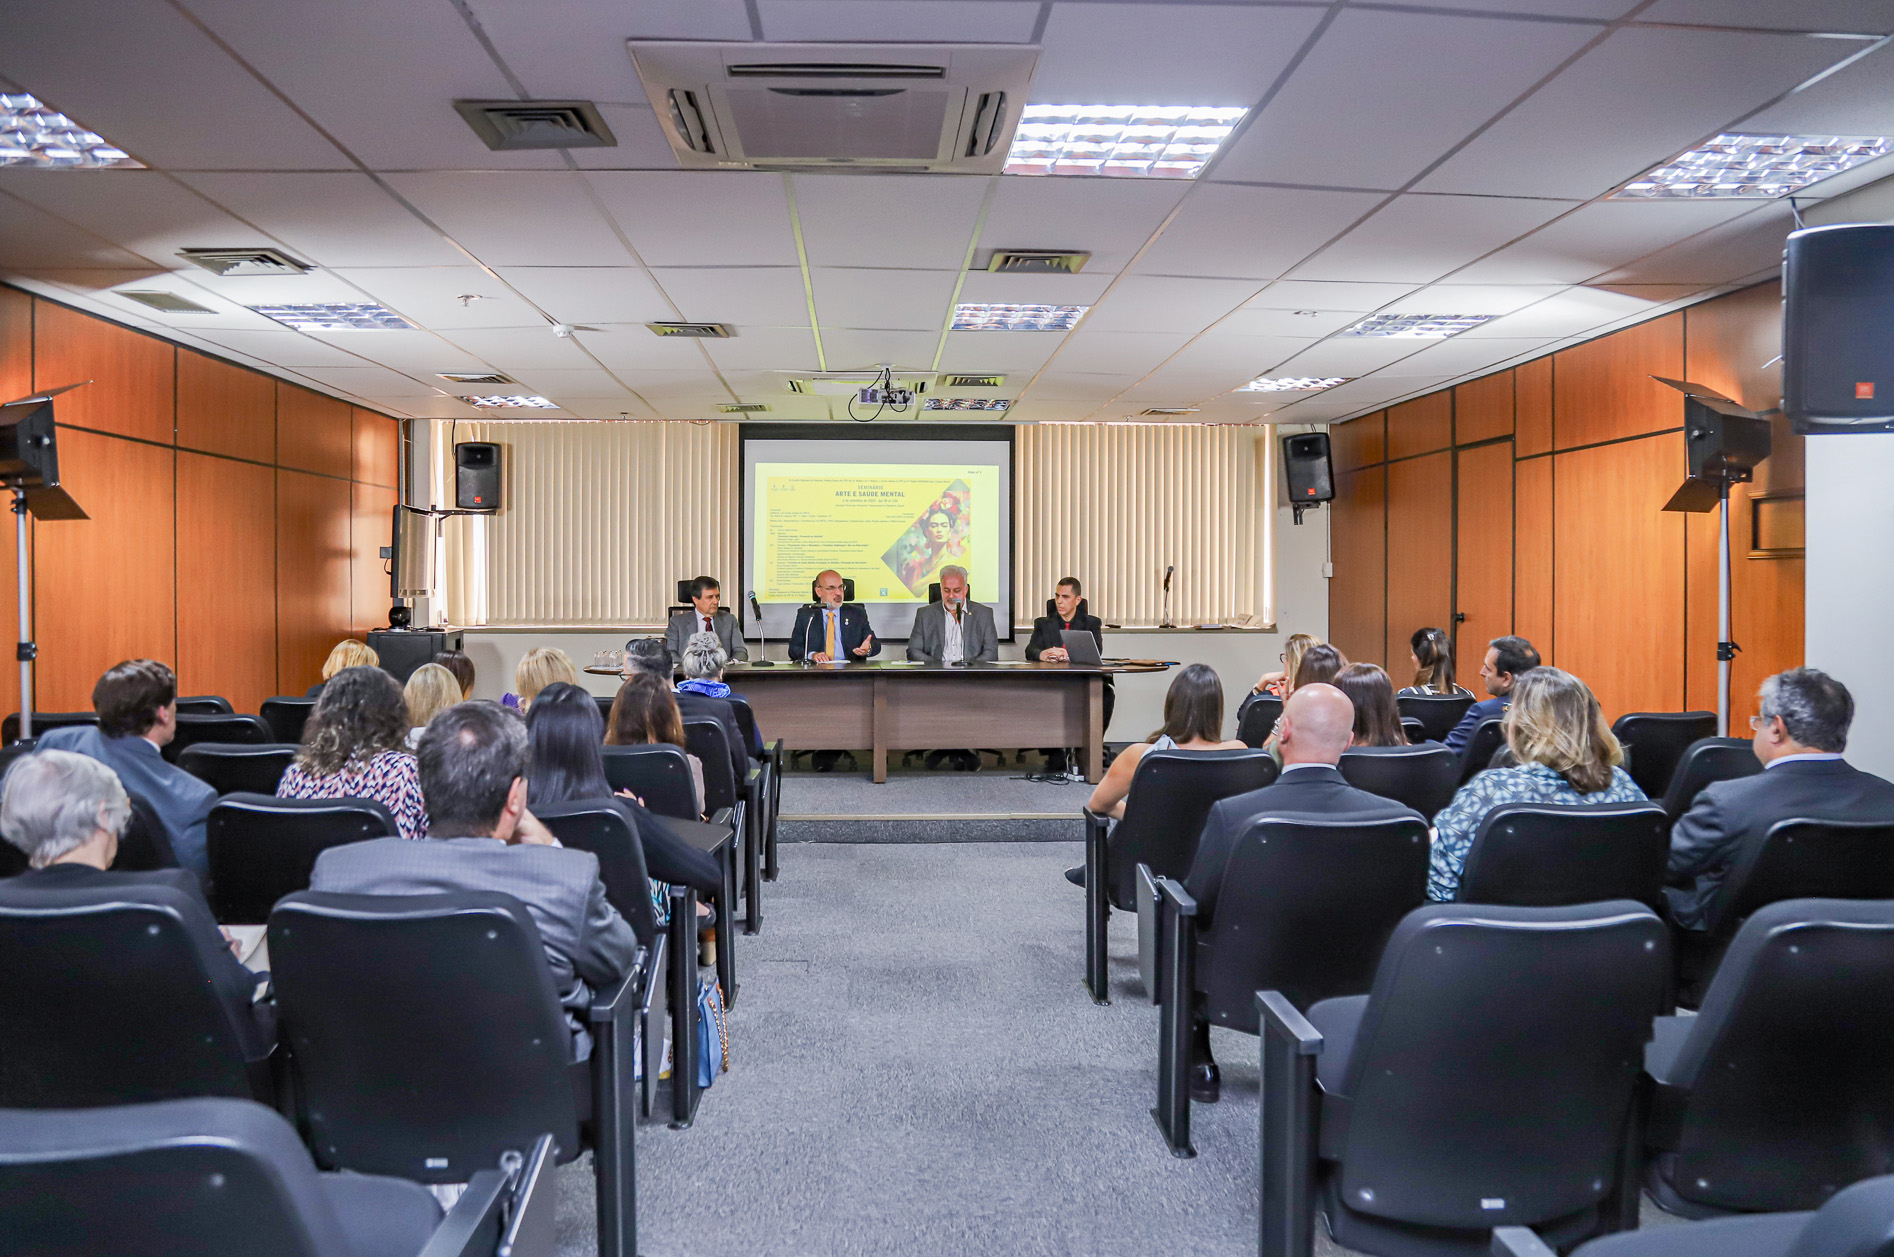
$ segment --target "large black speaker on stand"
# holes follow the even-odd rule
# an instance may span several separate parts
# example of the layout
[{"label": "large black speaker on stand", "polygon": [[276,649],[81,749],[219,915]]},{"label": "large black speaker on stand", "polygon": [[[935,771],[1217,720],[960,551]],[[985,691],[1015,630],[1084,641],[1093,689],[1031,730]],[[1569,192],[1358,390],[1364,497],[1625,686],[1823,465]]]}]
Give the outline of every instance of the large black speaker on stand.
[{"label": "large black speaker on stand", "polygon": [[1784,255],[1783,409],[1799,433],[1894,432],[1894,224],[1840,224],[1802,229],[1788,235]]},{"label": "large black speaker on stand", "polygon": [[1326,432],[1315,432],[1282,437],[1282,453],[1289,498],[1297,525],[1301,522],[1302,511],[1308,507],[1334,500],[1334,490],[1329,437]]},{"label": "large black speaker on stand", "polygon": [[492,512],[501,509],[501,446],[495,443],[479,442],[461,442],[454,446],[456,470],[456,509],[464,511]]},{"label": "large black speaker on stand", "polygon": [[367,633],[367,643],[379,656],[380,666],[404,685],[415,670],[429,662],[440,652],[463,650],[461,631],[421,630],[404,631],[384,630]]}]

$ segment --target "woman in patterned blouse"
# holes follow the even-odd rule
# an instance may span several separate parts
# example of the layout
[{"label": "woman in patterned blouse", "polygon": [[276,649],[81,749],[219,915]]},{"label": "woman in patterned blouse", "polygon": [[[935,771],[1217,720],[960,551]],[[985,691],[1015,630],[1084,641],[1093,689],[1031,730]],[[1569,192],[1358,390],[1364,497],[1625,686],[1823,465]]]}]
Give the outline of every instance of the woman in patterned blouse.
[{"label": "woman in patterned blouse", "polygon": [[337,673],[326,685],[306,724],[301,750],[280,781],[277,796],[302,799],[367,798],[382,803],[396,819],[399,836],[413,840],[426,837],[428,819],[418,777],[417,760],[404,747],[410,720],[401,685],[388,673],[376,667],[351,667]]},{"label": "woman in patterned blouse", "polygon": [[1646,796],[1621,767],[1624,758],[1621,746],[1604,721],[1600,705],[1583,681],[1562,670],[1545,665],[1522,672],[1514,681],[1512,700],[1502,723],[1508,746],[1519,766],[1483,770],[1459,790],[1451,804],[1436,816],[1428,885],[1430,900],[1452,901],[1474,838],[1487,813],[1506,803],[1545,803],[1581,806],[1644,801]]}]

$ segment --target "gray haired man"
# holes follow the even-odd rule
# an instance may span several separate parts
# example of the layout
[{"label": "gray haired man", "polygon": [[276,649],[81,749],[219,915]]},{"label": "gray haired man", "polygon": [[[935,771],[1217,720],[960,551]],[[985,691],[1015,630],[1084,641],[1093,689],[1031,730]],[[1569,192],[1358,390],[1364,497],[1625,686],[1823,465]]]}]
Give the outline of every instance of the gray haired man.
[{"label": "gray haired man", "polygon": [[917,610],[906,653],[908,660],[944,664],[990,662],[997,659],[998,641],[992,609],[969,600],[968,577],[964,568],[950,564],[940,569],[941,600]]}]

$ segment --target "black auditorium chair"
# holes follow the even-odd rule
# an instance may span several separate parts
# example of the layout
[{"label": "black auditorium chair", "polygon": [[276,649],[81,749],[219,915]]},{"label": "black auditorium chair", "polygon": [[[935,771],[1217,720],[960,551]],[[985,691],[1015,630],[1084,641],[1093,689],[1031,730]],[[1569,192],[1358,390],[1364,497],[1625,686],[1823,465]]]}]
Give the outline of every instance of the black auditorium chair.
[{"label": "black auditorium chair", "polygon": [[1463,785],[1479,772],[1490,767],[1494,756],[1505,744],[1502,717],[1491,717],[1481,722],[1474,730],[1462,752],[1459,784]]},{"label": "black auditorium chair", "polygon": [[[764,836],[762,877],[766,881],[775,881],[777,876],[777,819],[780,808],[781,780],[784,756],[784,742],[779,738],[772,742],[764,742],[761,757],[752,757],[756,770],[753,806],[759,807],[761,815],[760,827]],[[734,694],[728,699],[747,747],[758,741],[755,712],[744,698]]]},{"label": "black auditorium chair", "polygon": [[1634,712],[1620,716],[1612,726],[1612,731],[1627,751],[1626,771],[1647,796],[1654,799],[1662,797],[1683,754],[1694,742],[1717,734],[1715,713],[1704,711],[1685,712]]},{"label": "black auditorium chair", "polygon": [[1635,1226],[1638,1215],[1634,1117],[1641,1054],[1667,990],[1668,958],[1664,925],[1648,908],[1627,900],[1560,908],[1432,904],[1409,913],[1389,939],[1369,994],[1319,1001],[1303,1016],[1281,991],[1261,991],[1261,1257],[1310,1257],[1315,1211],[1324,1213],[1335,1244],[1379,1257],[1480,1257],[1498,1226],[1532,1226],[1560,1250],[1595,1234]]},{"label": "black auditorium chair", "polygon": [[273,795],[281,779],[301,748],[295,744],[271,743],[255,744],[199,742],[191,745],[179,754],[177,763],[180,768],[213,786],[220,795],[241,792]]},{"label": "black auditorium chair", "polygon": [[228,715],[234,713],[234,709],[228,700],[220,696],[179,696],[175,701],[178,715]]},{"label": "black auditorium chair", "polygon": [[210,1095],[272,1100],[271,1052],[245,1053],[259,1038],[250,1028],[240,1028],[213,987],[212,957],[204,950],[218,935],[197,898],[172,886],[141,885],[134,896],[114,887],[26,888],[0,881],[0,1083],[0,1108],[78,1108]]},{"label": "black auditorium chair", "polygon": [[1403,734],[1410,745],[1423,743],[1427,740],[1422,722],[1417,717],[1401,716],[1400,723]]},{"label": "black auditorium chair", "polygon": [[171,742],[162,748],[163,756],[175,765],[183,751],[192,745],[203,742],[256,745],[273,743],[277,740],[269,725],[259,716],[238,714],[182,715],[177,717],[176,732]]},{"label": "black auditorium chair", "polygon": [[158,814],[149,802],[137,793],[128,792],[130,815],[125,831],[119,837],[117,852],[111,870],[118,872],[141,872],[180,867],[168,832]]},{"label": "black auditorium chair", "polygon": [[[1894,1175],[1860,1181],[1832,1195],[1817,1211],[1756,1214],[1642,1229],[1594,1239],[1575,1250],[1573,1257],[1894,1257]],[[1554,1251],[1529,1228],[1503,1227],[1494,1229],[1493,1257],[1554,1257]]]},{"label": "black auditorium chair", "polygon": [[1399,695],[1395,701],[1401,717],[1417,719],[1420,723],[1424,738],[1433,741],[1443,741],[1458,724],[1475,701],[1471,695],[1457,694]]},{"label": "black auditorium chair", "polygon": [[604,745],[602,752],[607,780],[614,791],[631,790],[647,809],[661,815],[693,820],[698,818],[691,773],[683,749],[662,743],[627,746]]},{"label": "black auditorium chair", "polygon": [[1284,699],[1266,694],[1253,696],[1245,702],[1238,724],[1237,737],[1247,746],[1261,749],[1282,713]]},{"label": "black auditorium chair", "polygon": [[741,865],[743,870],[744,934],[757,934],[762,920],[760,884],[762,838],[755,825],[755,816],[745,788],[734,780],[727,738],[722,723],[712,718],[702,717],[683,721],[687,753],[698,757],[703,766],[705,811],[714,814],[729,810],[738,838]]},{"label": "black auditorium chair", "polygon": [[1553,907],[1629,898],[1661,911],[1669,848],[1669,824],[1660,806],[1647,802],[1585,806],[1527,803],[1503,804],[1485,815],[1468,851],[1455,899],[1461,902],[1536,907]]},{"label": "black auditorium chair", "polygon": [[[35,711],[33,715],[33,732],[36,737],[56,728],[99,724],[97,714],[91,711],[56,713]],[[11,744],[20,738],[20,720],[18,712],[8,714],[0,724],[0,743]]]},{"label": "black auditorium chair", "polygon": [[1427,824],[1418,818],[1375,820],[1258,818],[1248,826],[1231,851],[1210,923],[1199,929],[1196,902],[1176,880],[1151,881],[1148,869],[1139,868],[1140,878],[1163,903],[1153,982],[1161,1002],[1157,1120],[1174,1155],[1191,1157],[1188,1077],[1192,1021],[1199,1011],[1212,1025],[1258,1034],[1256,991],[1269,988],[1303,1009],[1324,998],[1365,993],[1372,985],[1384,945],[1407,913],[1425,903],[1430,848]]},{"label": "black auditorium chair", "polygon": [[238,792],[220,798],[210,811],[206,826],[210,881],[210,902],[218,920],[230,924],[260,924],[266,922],[273,906],[286,895],[307,889],[317,858],[328,848],[400,833],[395,818],[383,804],[366,798],[311,800],[281,798],[261,793]]},{"label": "black auditorium chair", "polygon": [[31,739],[16,739],[0,747],[0,775],[17,759],[32,752],[36,748],[38,739],[36,737]]},{"label": "black auditorium chair", "polygon": [[1813,1209],[1846,1184],[1884,1172],[1894,1161],[1894,1001],[1894,902],[1811,898],[1773,902],[1750,915],[1731,944],[1697,1015],[1659,1018],[1644,1060],[1655,1085],[1647,1185],[1656,1202],[1671,1211],[1701,1218],[1724,1212]]},{"label": "black auditorium chair", "polygon": [[520,1239],[551,1239],[556,1193],[543,1147],[529,1146],[502,1167],[480,1169],[446,1217],[432,1193],[417,1183],[382,1176],[320,1174],[289,1121],[252,1100],[204,1098],[69,1111],[0,1111],[0,1228],[10,1252],[39,1255],[139,1254],[148,1257],[431,1257],[495,1257],[503,1251],[546,1251],[512,1246]]},{"label": "black auditorium chair", "polygon": [[1113,827],[1108,816],[1083,808],[1086,830],[1086,985],[1096,1003],[1109,1003],[1107,925],[1112,908],[1129,911],[1137,905],[1137,868],[1148,865],[1155,876],[1181,878],[1188,872],[1208,813],[1218,800],[1267,786],[1277,778],[1278,766],[1268,754],[1247,749],[1201,752],[1150,751],[1139,760],[1127,797],[1124,817]]},{"label": "black auditorium chair", "polygon": [[1707,737],[1693,743],[1682,753],[1662,799],[1662,805],[1673,824],[1685,814],[1705,787],[1715,782],[1749,776],[1763,771],[1749,739]]},{"label": "black auditorium chair", "polygon": [[1358,748],[1343,753],[1337,767],[1350,786],[1403,803],[1431,819],[1451,802],[1460,782],[1461,756],[1435,741],[1401,747]]},{"label": "black auditorium chair", "polygon": [[[304,891],[279,903],[269,920],[268,938],[283,1038],[291,1050],[302,1124],[321,1168],[390,1175],[425,1183],[458,1183],[549,1132],[557,1163],[570,1163],[589,1145],[593,1151],[600,1257],[636,1255],[633,1067],[642,964],[634,961],[623,984],[597,994],[582,1018],[591,1036],[590,1059],[574,1060],[572,1038],[532,916],[512,895],[470,892],[434,895],[338,895]],[[688,1057],[689,1035],[678,1055]]]},{"label": "black auditorium chair", "polygon": [[318,699],[293,696],[277,696],[264,700],[260,707],[260,716],[271,728],[273,741],[300,744],[307,720]]}]

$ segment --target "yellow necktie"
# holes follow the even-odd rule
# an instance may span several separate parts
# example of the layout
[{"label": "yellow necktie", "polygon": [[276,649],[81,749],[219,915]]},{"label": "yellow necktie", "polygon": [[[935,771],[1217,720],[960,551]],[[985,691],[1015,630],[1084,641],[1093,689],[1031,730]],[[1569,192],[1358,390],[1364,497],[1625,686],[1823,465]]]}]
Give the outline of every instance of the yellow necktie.
[{"label": "yellow necktie", "polygon": [[825,653],[832,658],[837,654],[836,631],[836,617],[834,613],[825,613]]}]

